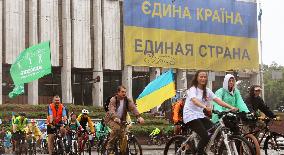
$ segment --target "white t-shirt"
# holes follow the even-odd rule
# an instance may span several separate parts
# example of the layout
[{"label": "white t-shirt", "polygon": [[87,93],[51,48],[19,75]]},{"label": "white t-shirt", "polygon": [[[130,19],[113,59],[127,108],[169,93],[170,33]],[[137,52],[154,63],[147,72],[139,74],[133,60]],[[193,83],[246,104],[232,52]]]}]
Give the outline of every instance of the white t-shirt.
[{"label": "white t-shirt", "polygon": [[124,99],[120,100],[120,102],[119,106],[117,110],[117,114],[120,119],[122,119],[124,106],[124,100],[122,100]]},{"label": "white t-shirt", "polygon": [[185,105],[183,111],[183,119],[184,123],[186,123],[199,118],[203,118],[206,117],[203,112],[203,108],[200,107],[194,104],[191,99],[194,98],[195,98],[202,103],[207,106],[210,104],[210,100],[211,102],[214,98],[218,98],[217,97],[209,88],[206,88],[207,92],[207,101],[204,101],[202,98],[203,94],[203,90],[202,90],[197,87],[197,88],[193,86],[188,90],[187,91],[187,97],[185,103]]}]

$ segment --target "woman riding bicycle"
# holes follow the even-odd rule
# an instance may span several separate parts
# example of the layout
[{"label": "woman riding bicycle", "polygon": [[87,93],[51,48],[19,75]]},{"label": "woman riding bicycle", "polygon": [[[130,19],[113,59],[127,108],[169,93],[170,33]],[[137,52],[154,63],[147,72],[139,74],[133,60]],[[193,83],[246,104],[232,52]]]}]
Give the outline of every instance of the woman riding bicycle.
[{"label": "woman riding bicycle", "polygon": [[[217,90],[215,93],[216,96],[225,102],[239,109],[239,111],[244,112],[249,112],[248,108],[244,102],[241,96],[240,91],[236,88],[235,87],[235,78],[232,74],[228,74],[224,77],[223,86],[223,87]],[[224,111],[228,109],[224,107],[222,107],[215,102],[213,102],[214,108],[214,110],[221,111],[219,112]],[[217,114],[213,114],[212,117],[212,122],[216,123],[217,122],[219,121],[218,115]]]},{"label": "woman riding bicycle", "polygon": [[201,155],[205,154],[205,153],[204,149],[208,142],[210,138],[208,134],[207,130],[213,126],[213,124],[205,115],[203,111],[211,111],[210,104],[209,102],[213,100],[219,104],[220,105],[228,108],[233,110],[237,110],[238,109],[224,102],[220,99],[208,88],[206,88],[207,83],[208,79],[207,73],[204,71],[200,71],[200,70],[195,73],[193,80],[192,78],[191,86],[187,92],[187,96],[184,107],[183,112],[183,120],[186,125],[199,135],[201,139],[198,144],[197,149],[197,154]]}]

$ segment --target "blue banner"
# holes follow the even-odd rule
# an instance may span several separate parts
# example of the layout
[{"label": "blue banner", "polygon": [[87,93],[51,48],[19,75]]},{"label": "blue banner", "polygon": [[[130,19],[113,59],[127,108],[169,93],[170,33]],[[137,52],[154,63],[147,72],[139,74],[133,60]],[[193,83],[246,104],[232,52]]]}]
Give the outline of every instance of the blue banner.
[{"label": "blue banner", "polygon": [[174,30],[190,32],[214,34],[219,35],[223,35],[236,36],[250,38],[257,38],[257,7],[256,3],[247,2],[232,0],[176,0],[173,4],[171,0],[125,0],[124,3],[124,24],[127,26],[134,26],[148,28],[153,28],[169,30]]}]

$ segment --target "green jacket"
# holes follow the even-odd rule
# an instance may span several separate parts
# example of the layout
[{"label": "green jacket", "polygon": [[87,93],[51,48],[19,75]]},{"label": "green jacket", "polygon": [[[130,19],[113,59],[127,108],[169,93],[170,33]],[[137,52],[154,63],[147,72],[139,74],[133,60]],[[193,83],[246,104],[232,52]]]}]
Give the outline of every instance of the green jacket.
[{"label": "green jacket", "polygon": [[25,129],[27,126],[28,122],[27,118],[23,118],[25,119],[22,121],[21,120],[21,116],[19,116],[15,118],[14,123],[16,125],[17,125],[16,131],[25,131]]},{"label": "green jacket", "polygon": [[[231,77],[235,78],[230,74],[227,74],[224,79],[223,86],[223,88],[218,89],[215,93],[215,95],[223,101],[239,109],[240,112],[249,112],[249,111],[241,96],[240,92],[238,89],[234,88],[235,89],[231,92],[228,91],[228,82]],[[220,111],[224,111],[228,109],[226,108],[221,106],[215,102],[213,102],[214,110]],[[212,114],[212,119],[213,123],[217,123],[219,120],[218,115],[214,114]]]}]

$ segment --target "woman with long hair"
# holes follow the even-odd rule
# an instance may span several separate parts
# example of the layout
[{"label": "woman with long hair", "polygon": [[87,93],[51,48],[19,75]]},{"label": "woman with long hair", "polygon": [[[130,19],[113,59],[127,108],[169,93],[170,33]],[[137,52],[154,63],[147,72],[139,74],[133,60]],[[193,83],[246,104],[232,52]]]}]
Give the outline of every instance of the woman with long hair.
[{"label": "woman with long hair", "polygon": [[207,144],[208,143],[210,138],[209,138],[207,130],[211,128],[213,124],[205,115],[203,111],[211,111],[210,101],[214,101],[220,105],[226,107],[235,111],[238,109],[234,107],[222,101],[222,100],[215,96],[215,94],[210,89],[206,87],[208,80],[207,72],[205,71],[200,70],[198,71],[197,71],[192,80],[192,82],[188,91],[187,92],[187,96],[184,107],[183,112],[183,119],[184,123],[201,137],[201,139],[197,147],[198,152],[196,154],[201,155],[205,154],[204,149]]}]

